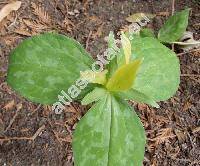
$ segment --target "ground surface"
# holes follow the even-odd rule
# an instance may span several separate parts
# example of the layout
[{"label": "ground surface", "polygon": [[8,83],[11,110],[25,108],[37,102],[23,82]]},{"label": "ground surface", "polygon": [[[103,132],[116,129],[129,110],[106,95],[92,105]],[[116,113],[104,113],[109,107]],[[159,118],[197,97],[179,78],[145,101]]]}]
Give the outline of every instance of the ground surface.
[{"label": "ground surface", "polygon": [[[32,0],[33,4],[28,0],[22,0],[22,5],[19,10],[11,14],[0,23],[0,165],[12,165],[17,166],[36,165],[65,166],[72,165],[73,157],[71,147],[72,133],[79,119],[83,116],[87,109],[76,103],[67,108],[62,116],[56,116],[52,113],[50,106],[37,105],[27,101],[18,95],[9,87],[5,81],[9,54],[12,49],[17,46],[19,42],[28,37],[37,34],[48,31],[55,31],[73,37],[83,44],[86,48],[94,57],[99,53],[105,51],[106,43],[103,38],[107,36],[110,30],[117,32],[128,24],[124,19],[132,13],[141,12],[154,13],[167,12],[171,15],[172,5],[172,0],[81,0]],[[200,165],[200,76],[200,55],[198,51],[182,54],[180,50],[176,50],[180,59],[182,76],[179,89],[174,97],[165,102],[160,103],[161,108],[157,109],[153,109],[145,105],[133,103],[145,127],[147,133],[148,143],[146,149],[144,165],[159,166],[177,166]],[[188,30],[194,32],[197,39],[200,39],[200,17],[199,13],[200,9],[199,0],[175,0],[175,11],[183,9],[187,6],[193,9],[190,17]],[[157,30],[167,18],[166,13],[161,16],[157,16],[150,24],[149,26]],[[9,0],[0,0],[0,10]]]}]

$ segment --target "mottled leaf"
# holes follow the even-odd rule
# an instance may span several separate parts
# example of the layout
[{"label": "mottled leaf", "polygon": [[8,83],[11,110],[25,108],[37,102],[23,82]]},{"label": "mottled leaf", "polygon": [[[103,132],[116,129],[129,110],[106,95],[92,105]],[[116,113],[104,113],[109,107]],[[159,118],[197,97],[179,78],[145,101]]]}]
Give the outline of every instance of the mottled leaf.
[{"label": "mottled leaf", "polygon": [[145,141],[145,136],[144,129],[138,117],[134,111],[126,103],[109,95],[103,99],[95,104],[81,120],[78,124],[75,130],[73,137],[73,151],[75,159],[75,165],[80,166],[141,166],[144,157]]},{"label": "mottled leaf", "polygon": [[8,75],[7,80],[10,86],[23,96],[30,100],[34,102],[47,104],[51,104],[57,100],[57,96],[62,90],[66,91],[73,84],[75,84],[76,79],[78,79],[80,75],[80,71],[84,71],[89,69],[93,61],[91,58],[78,42],[70,38],[66,37],[62,35],[54,34],[47,33],[42,35],[35,36],[24,41],[11,53],[9,61]]},{"label": "mottled leaf", "polygon": [[132,100],[139,103],[143,103],[148,104],[154,107],[159,108],[159,105],[152,99],[148,96],[147,96],[144,94],[134,89],[129,89],[131,90],[128,90],[124,92],[117,92],[117,95],[122,99],[128,100]]},{"label": "mottled leaf", "polygon": [[91,103],[99,100],[103,98],[107,95],[107,91],[106,90],[102,88],[96,87],[96,88],[85,96],[81,102],[82,105],[87,105]]},{"label": "mottled leaf", "polygon": [[186,30],[188,24],[189,10],[191,9],[186,9],[180,12],[176,12],[173,16],[170,17],[159,31],[158,35],[158,39],[162,41],[163,42],[169,43],[174,42],[181,38],[183,34]]},{"label": "mottled leaf", "polygon": [[157,39],[153,38],[145,37],[147,38],[136,38],[130,42],[132,42],[132,52],[134,53],[133,58],[133,59],[138,58],[143,58],[143,61],[140,67],[136,78],[134,83],[133,88],[138,91],[153,99],[155,101],[162,101],[167,99],[174,95],[176,91],[178,88],[180,80],[180,68],[179,61],[175,53],[168,48],[161,44]]},{"label": "mottled leaf", "polygon": [[154,33],[152,29],[144,28],[145,29],[141,29],[140,33],[140,37],[155,37]]}]

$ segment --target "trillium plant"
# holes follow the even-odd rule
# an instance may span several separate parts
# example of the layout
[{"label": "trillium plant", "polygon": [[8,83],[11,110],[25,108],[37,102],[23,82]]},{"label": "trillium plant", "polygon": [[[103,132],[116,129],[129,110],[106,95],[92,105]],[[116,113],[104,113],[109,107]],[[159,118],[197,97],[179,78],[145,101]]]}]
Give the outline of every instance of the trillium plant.
[{"label": "trillium plant", "polygon": [[[121,42],[119,50],[111,52],[107,58],[108,62],[101,71],[92,71],[91,66],[95,61],[77,41],[65,36],[53,33],[47,33],[32,37],[22,42],[10,55],[7,81],[11,87],[23,96],[33,102],[45,104],[53,104],[57,102],[59,97],[59,102],[63,101],[62,105],[66,103],[65,99],[61,100],[60,94],[67,90],[73,93],[75,87],[81,91],[80,95],[74,99],[80,101],[84,105],[90,104],[91,107],[78,124],[73,134],[73,141],[72,145],[74,156],[74,163],[78,166],[141,166],[143,161],[146,141],[144,128],[133,108],[128,104],[127,100],[130,100],[141,103],[145,103],[153,107],[159,107],[157,102],[166,100],[176,93],[180,80],[180,65],[176,54],[165,45],[177,41],[183,34],[186,30],[188,22],[189,10],[187,9],[172,15],[160,30],[157,39],[149,29],[143,29],[139,34],[129,33],[122,33],[120,42]],[[108,48],[118,48],[113,33],[110,33],[108,40]],[[71,85],[77,85],[70,89]]]}]

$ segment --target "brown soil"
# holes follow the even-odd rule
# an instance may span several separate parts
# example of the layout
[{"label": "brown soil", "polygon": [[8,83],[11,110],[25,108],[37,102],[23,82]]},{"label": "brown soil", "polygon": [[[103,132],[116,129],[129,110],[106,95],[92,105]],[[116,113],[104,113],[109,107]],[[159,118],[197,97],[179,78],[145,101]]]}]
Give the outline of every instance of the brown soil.
[{"label": "brown soil", "polygon": [[[51,112],[51,106],[37,105],[26,100],[14,92],[7,84],[5,80],[8,63],[9,52],[14,48],[24,39],[33,35],[48,31],[55,31],[73,37],[85,46],[94,57],[99,53],[104,51],[106,47],[106,43],[104,39],[112,29],[115,33],[128,24],[124,19],[132,13],[141,12],[151,13],[168,12],[171,14],[172,6],[172,0],[85,0],[32,0],[33,4],[28,0],[22,0],[22,7],[17,11],[12,13],[0,23],[0,165],[11,165],[18,166],[35,165],[64,166],[72,165],[73,157],[71,147],[72,133],[79,119],[83,116],[87,109],[76,103],[67,108],[63,114],[58,116]],[[165,102],[160,102],[161,108],[157,109],[153,109],[143,104],[132,103],[142,120],[146,130],[148,142],[145,155],[144,165],[159,166],[195,166],[200,165],[200,79],[200,54],[196,51],[189,53],[182,53],[178,50],[176,50],[180,59],[182,76],[179,89],[174,97]],[[200,17],[199,13],[200,9],[200,4],[199,0],[175,0],[175,11],[183,9],[187,6],[192,9],[188,30],[194,32],[197,39],[200,39],[200,30],[199,25]],[[158,30],[166,19],[166,16],[157,16],[148,26]],[[0,10],[9,0],[0,0]]]}]

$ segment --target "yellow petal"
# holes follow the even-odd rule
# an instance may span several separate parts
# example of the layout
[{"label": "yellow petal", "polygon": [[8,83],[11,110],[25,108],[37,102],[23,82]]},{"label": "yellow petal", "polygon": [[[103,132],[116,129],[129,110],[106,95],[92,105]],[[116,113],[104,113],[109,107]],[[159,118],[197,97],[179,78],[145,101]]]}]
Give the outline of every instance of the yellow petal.
[{"label": "yellow petal", "polygon": [[111,91],[122,91],[130,89],[133,85],[134,81],[136,77],[137,72],[141,64],[142,60],[141,59],[139,60],[135,60],[132,62],[128,64],[121,66],[114,74],[109,80],[106,86],[107,89]]}]

